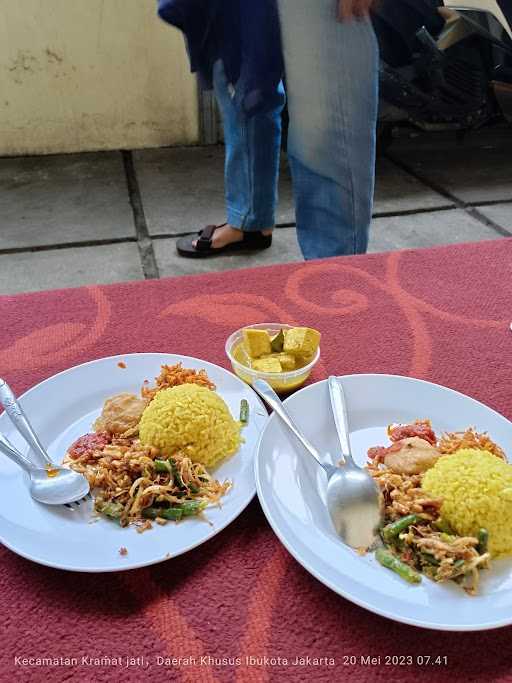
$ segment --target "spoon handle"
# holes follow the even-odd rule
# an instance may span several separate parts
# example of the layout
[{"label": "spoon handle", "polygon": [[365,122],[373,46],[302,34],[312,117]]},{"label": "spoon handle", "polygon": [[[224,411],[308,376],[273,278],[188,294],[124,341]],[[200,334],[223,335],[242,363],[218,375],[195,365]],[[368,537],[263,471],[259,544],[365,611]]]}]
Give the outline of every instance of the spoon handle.
[{"label": "spoon handle", "polygon": [[317,450],[301,432],[292,420],[283,404],[271,386],[265,381],[261,379],[257,379],[252,385],[255,390],[274,411],[292,432],[310,454],[323,469],[327,471],[326,463],[323,463]]},{"label": "spoon handle", "polygon": [[6,381],[0,378],[0,402],[12,422],[18,431],[33,451],[36,457],[36,463],[43,466],[47,464],[53,464],[28,420],[23,410],[14,395]]},{"label": "spoon handle", "polygon": [[353,460],[351,452],[349,433],[348,416],[347,406],[343,387],[338,377],[330,376],[328,380],[328,384],[332,411],[336,428],[340,443],[342,453],[346,464],[353,464]]},{"label": "spoon handle", "polygon": [[20,453],[3,434],[0,433],[0,452],[2,453],[16,464],[29,473],[34,468],[31,462]]}]

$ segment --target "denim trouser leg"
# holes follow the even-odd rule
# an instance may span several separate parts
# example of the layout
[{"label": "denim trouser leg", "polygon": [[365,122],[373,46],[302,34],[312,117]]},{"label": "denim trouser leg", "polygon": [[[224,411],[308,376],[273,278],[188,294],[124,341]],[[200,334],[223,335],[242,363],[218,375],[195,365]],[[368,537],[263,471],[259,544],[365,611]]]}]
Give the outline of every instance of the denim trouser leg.
[{"label": "denim trouser leg", "polygon": [[290,122],[288,150],[294,185],[298,239],[306,259],[365,252],[367,248],[373,196],[375,155],[375,132],[378,98],[378,53],[376,40],[369,21],[336,22],[338,0],[278,0],[282,31]]},{"label": "denim trouser leg", "polygon": [[227,81],[222,62],[218,61],[214,68],[214,86],[224,125],[225,147],[225,185],[227,220],[232,226],[248,231],[272,228],[275,223],[275,211],[277,203],[279,166],[281,138],[281,115],[285,102],[284,87],[279,85],[278,105],[266,114],[257,114],[248,118],[240,104],[240,99]]}]

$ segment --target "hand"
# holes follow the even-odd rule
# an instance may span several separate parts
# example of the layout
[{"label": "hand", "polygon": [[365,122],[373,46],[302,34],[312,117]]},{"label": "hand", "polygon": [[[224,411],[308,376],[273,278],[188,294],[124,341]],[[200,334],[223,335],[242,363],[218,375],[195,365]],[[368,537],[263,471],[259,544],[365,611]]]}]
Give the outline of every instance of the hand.
[{"label": "hand", "polygon": [[373,3],[373,0],[338,0],[338,19],[341,21],[349,21],[353,19],[363,18],[368,16],[371,7]]}]

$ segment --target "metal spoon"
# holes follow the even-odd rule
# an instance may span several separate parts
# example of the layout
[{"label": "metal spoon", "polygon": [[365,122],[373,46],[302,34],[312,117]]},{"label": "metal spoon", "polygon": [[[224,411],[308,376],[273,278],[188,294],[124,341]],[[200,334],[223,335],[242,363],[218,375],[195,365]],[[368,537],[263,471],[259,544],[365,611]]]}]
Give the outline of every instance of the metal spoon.
[{"label": "metal spoon", "polygon": [[[43,446],[11,389],[5,380],[0,378],[0,402],[14,426],[30,447],[35,458],[35,462],[20,454],[5,437],[0,438],[0,451],[29,473],[31,478],[31,494],[35,499],[48,504],[68,504],[73,503],[80,505],[79,501],[89,493],[89,483],[85,476],[72,470],[54,464]],[[34,490],[35,481],[37,485]]]},{"label": "metal spoon", "polygon": [[[277,395],[266,381],[259,379],[252,384],[256,391],[286,425],[325,472],[328,480],[327,489],[327,507],[337,533],[346,544],[356,549],[368,549],[375,541],[378,527],[382,518],[382,512],[379,491],[370,474],[355,465],[352,459],[348,442],[348,429],[345,429],[346,443],[341,447],[346,464],[341,468],[323,462],[319,453],[294,423]],[[346,420],[346,414],[343,410],[343,394],[336,393],[337,401],[341,401],[341,417]]]},{"label": "metal spoon", "polygon": [[345,538],[347,543],[353,547],[369,548],[378,538],[378,530],[383,518],[383,500],[376,482],[367,470],[360,467],[353,460],[350,443],[347,406],[342,384],[339,378],[330,375],[328,383],[331,406],[343,458],[343,465],[338,470],[338,474],[329,482],[329,486],[333,488],[332,496],[337,499],[337,507],[330,512],[339,535]]},{"label": "metal spoon", "polygon": [[28,473],[30,477],[30,483],[29,490],[32,497],[39,502],[51,505],[60,505],[72,503],[81,499],[89,493],[89,483],[84,476],[72,470],[54,465],[50,468],[40,468],[35,466],[12,445],[6,437],[0,434],[0,451]]}]

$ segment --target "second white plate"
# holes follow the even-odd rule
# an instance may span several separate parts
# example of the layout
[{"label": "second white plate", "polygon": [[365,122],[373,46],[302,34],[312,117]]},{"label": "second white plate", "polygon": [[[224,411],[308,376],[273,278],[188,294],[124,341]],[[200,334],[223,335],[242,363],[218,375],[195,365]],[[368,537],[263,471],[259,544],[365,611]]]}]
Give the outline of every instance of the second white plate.
[{"label": "second white plate", "polygon": [[[421,584],[412,586],[378,564],[372,553],[362,558],[342,543],[335,533],[325,506],[325,474],[292,438],[276,416],[272,415],[261,437],[255,463],[257,492],[264,511],[274,531],[288,550],[311,574],[340,595],[377,614],[409,624],[443,630],[483,630],[512,624],[512,559],[494,561],[491,571],[482,573],[479,595],[470,598],[456,584],[437,584],[424,577]],[[488,433],[508,454],[512,454],[512,425],[506,418],[477,401],[452,390],[430,383],[405,377],[382,375],[353,375],[342,378],[348,404],[352,450],[357,463],[364,465],[368,447],[387,443],[386,426],[394,422],[407,423],[419,418],[430,418],[437,433],[444,431],[458,431],[469,426]],[[325,456],[327,462],[335,463],[339,458],[339,448],[330,406],[327,381],[304,388],[286,400],[286,407],[305,434]]]}]

